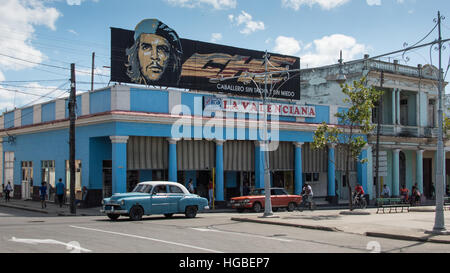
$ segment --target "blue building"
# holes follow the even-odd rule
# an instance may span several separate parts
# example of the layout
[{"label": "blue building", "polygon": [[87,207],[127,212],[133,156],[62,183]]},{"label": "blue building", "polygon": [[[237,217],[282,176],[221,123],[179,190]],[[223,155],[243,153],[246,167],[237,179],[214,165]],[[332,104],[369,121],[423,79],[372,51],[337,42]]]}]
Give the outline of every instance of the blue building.
[{"label": "blue building", "polygon": [[[333,198],[340,194],[337,187],[339,164],[343,156],[338,147],[331,146],[323,150],[314,150],[310,147],[316,127],[323,122],[339,126],[334,114],[342,109],[326,103],[309,104],[304,100],[297,101],[274,99],[270,101],[269,111],[278,113],[270,116],[268,124],[270,141],[272,150],[265,153],[261,142],[263,134],[263,115],[258,113],[261,101],[255,98],[227,96],[223,94],[173,89],[155,89],[123,85],[114,85],[109,87],[77,95],[76,144],[76,192],[78,198],[84,185],[88,190],[87,201],[89,205],[98,205],[103,197],[116,193],[130,191],[139,181],[162,180],[177,181],[186,185],[191,178],[199,195],[207,196],[208,180],[214,178],[216,203],[223,204],[232,197],[241,195],[244,182],[255,188],[264,186],[264,157],[268,155],[272,186],[282,186],[292,193],[300,193],[303,182],[311,183],[316,198]],[[69,139],[68,98],[51,101],[4,113],[0,118],[0,134],[3,139],[1,147],[1,184],[11,181],[14,185],[14,198],[38,199],[38,187],[44,180],[53,187],[60,177],[67,186],[69,179]],[[372,175],[371,162],[363,164],[353,162],[353,186],[357,178],[368,191]],[[370,147],[363,155],[372,158]]]}]

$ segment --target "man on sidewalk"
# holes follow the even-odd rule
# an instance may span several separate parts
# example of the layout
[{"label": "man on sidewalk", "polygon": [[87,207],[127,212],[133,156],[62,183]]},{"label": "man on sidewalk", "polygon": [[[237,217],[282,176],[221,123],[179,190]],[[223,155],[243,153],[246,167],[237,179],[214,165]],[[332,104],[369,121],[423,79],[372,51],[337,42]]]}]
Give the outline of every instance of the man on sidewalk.
[{"label": "man on sidewalk", "polygon": [[5,187],[4,191],[5,195],[5,202],[9,202],[10,196],[10,192],[13,190],[11,185],[9,181],[8,180],[8,184]]},{"label": "man on sidewalk", "polygon": [[39,187],[40,198],[41,202],[41,206],[42,208],[46,208],[46,199],[47,191],[46,182],[42,182],[41,185],[41,187]]},{"label": "man on sidewalk", "polygon": [[57,184],[56,185],[56,194],[60,209],[61,207],[62,209],[64,195],[65,187],[63,183],[61,178],[59,178],[59,180]]}]

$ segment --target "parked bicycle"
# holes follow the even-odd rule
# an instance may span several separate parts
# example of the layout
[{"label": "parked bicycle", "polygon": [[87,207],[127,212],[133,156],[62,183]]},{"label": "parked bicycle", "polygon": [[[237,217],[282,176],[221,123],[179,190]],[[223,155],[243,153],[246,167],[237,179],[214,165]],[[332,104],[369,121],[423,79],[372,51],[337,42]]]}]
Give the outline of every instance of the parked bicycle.
[{"label": "parked bicycle", "polygon": [[316,205],[311,195],[302,194],[302,202],[298,205],[297,209],[301,212],[306,208],[312,211],[316,209]]}]

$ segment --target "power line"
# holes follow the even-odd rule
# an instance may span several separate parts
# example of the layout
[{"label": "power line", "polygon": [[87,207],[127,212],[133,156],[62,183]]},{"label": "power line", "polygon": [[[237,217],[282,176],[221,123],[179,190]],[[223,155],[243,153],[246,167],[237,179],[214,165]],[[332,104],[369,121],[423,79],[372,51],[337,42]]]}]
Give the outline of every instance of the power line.
[{"label": "power line", "polygon": [[[42,63],[26,60],[8,55],[0,53],[0,56],[2,56],[17,60],[25,62],[43,66],[48,67],[60,69],[65,70],[70,70],[70,68],[54,65],[53,65]],[[87,74],[91,74],[91,72],[84,71],[80,70],[76,70],[76,72],[81,73]],[[109,75],[103,75],[98,73],[94,73],[94,75],[98,75],[107,76]]]}]

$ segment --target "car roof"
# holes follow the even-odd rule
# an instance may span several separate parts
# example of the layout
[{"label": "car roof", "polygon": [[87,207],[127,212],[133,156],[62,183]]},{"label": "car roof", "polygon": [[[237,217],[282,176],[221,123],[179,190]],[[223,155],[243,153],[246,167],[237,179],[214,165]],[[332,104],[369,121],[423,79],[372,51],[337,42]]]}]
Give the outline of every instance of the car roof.
[{"label": "car roof", "polygon": [[[271,187],[270,189],[272,190],[273,189],[285,189],[281,187]],[[255,188],[255,190],[265,190],[265,188]]]},{"label": "car roof", "polygon": [[178,186],[183,185],[181,183],[168,181],[145,181],[137,183],[140,184],[152,185],[153,186],[159,184],[163,184],[176,185]]}]

